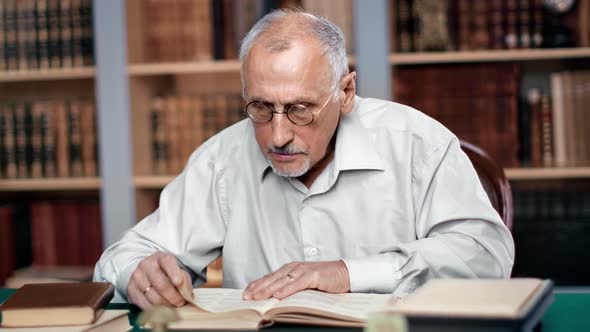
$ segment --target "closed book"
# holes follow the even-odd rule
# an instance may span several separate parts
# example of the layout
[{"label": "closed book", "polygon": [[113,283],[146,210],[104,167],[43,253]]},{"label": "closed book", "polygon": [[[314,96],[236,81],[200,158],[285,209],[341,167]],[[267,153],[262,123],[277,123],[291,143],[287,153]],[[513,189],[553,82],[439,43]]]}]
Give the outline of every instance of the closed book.
[{"label": "closed book", "polygon": [[91,324],[96,321],[101,310],[112,298],[114,294],[114,287],[109,283],[61,283],[39,284],[27,284],[22,287],[2,305],[2,327],[22,327],[64,325],[78,325]]},{"label": "closed book", "polygon": [[435,279],[429,281],[400,303],[390,307],[387,311],[401,314],[408,319],[409,327],[411,332],[430,331],[532,331],[553,301],[553,281],[533,278],[516,278],[514,279]]}]

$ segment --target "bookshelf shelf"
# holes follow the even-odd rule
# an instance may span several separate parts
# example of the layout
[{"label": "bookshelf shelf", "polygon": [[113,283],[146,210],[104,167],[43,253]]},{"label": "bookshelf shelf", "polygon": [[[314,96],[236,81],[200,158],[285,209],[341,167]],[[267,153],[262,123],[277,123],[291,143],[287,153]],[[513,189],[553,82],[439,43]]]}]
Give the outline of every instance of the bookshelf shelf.
[{"label": "bookshelf shelf", "polygon": [[3,71],[0,72],[0,82],[25,82],[32,81],[55,80],[65,80],[88,79],[95,78],[95,67],[80,67],[78,68],[63,68],[55,69],[33,70]]},{"label": "bookshelf shelf", "polygon": [[586,58],[590,57],[590,47],[580,47],[576,48],[546,49],[510,50],[497,50],[452,52],[406,53],[396,53],[390,54],[389,59],[390,63],[394,65],[440,64],[441,63],[457,63],[480,62],[526,61],[537,60],[571,59],[576,58]]},{"label": "bookshelf shelf", "polygon": [[28,179],[4,179],[0,180],[0,192],[27,192],[50,191],[66,191],[89,190],[98,190],[101,186],[101,179],[92,177],[94,178],[50,178]]},{"label": "bookshelf shelf", "polygon": [[134,181],[135,187],[138,189],[161,189],[174,179],[175,175],[163,175],[159,176],[135,176]]},{"label": "bookshelf shelf", "polygon": [[202,73],[204,74],[230,72],[239,72],[240,68],[240,63],[236,60],[225,60],[221,61],[203,61],[181,62],[158,63],[142,64],[132,64],[128,65],[128,74],[131,76],[150,76],[161,75],[184,74],[197,74]]},{"label": "bookshelf shelf", "polygon": [[[128,74],[133,77],[144,76],[171,75],[180,74],[201,74],[224,73],[239,73],[240,69],[240,64],[239,60],[213,60],[209,61],[172,62],[156,63],[130,64],[128,66]],[[354,66],[356,62],[356,57],[349,55],[348,58],[348,62],[350,66]]]},{"label": "bookshelf shelf", "polygon": [[560,167],[556,168],[511,168],[505,169],[506,176],[511,180],[547,180],[556,179],[579,178],[590,178],[590,167]]}]

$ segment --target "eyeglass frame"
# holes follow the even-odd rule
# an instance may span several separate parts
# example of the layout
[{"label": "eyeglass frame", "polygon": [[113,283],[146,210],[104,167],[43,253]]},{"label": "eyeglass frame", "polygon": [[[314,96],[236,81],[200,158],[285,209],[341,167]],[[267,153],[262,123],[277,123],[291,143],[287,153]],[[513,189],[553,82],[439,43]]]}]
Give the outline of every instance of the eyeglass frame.
[{"label": "eyeglass frame", "polygon": [[[311,124],[315,119],[315,117],[319,115],[325,108],[332,97],[331,93],[319,110],[315,113],[308,109],[310,107],[300,104],[288,104],[283,107],[283,111],[276,111],[274,104],[264,102],[260,100],[254,100],[250,102],[244,107],[244,111],[253,122],[258,123],[267,123],[273,120],[274,114],[284,114],[290,122],[297,126],[307,126]],[[302,106],[306,108],[312,115],[311,122],[304,124],[299,124],[294,122],[289,116],[289,109],[293,106]],[[261,103],[267,107],[271,110],[271,115],[269,119],[265,121],[256,121],[247,110],[249,106],[254,103]]]}]

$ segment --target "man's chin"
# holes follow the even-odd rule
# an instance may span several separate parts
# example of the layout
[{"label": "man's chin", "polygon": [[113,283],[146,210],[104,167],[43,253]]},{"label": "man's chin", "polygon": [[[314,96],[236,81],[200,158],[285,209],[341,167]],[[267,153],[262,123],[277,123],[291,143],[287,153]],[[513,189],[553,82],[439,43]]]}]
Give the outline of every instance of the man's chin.
[{"label": "man's chin", "polygon": [[308,172],[308,166],[307,168],[305,164],[303,167],[285,167],[288,166],[283,163],[272,162],[270,163],[274,173],[280,176],[285,177],[295,178],[299,177],[303,175]]}]

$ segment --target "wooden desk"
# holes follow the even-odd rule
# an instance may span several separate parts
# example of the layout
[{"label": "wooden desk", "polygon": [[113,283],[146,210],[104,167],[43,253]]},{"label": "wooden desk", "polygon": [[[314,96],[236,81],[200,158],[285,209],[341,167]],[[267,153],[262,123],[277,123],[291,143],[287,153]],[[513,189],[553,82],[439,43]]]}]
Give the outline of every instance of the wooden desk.
[{"label": "wooden desk", "polygon": [[[557,293],[553,304],[548,310],[543,318],[542,332],[554,332],[561,331],[565,332],[576,331],[590,331],[590,293]],[[279,325],[264,329],[266,331],[279,332],[293,332],[297,331],[312,332],[334,332],[338,331],[345,332],[360,332],[360,329],[346,328],[335,328],[317,327],[286,325]],[[130,320],[134,325],[134,331],[141,331],[134,323],[140,310],[135,306],[127,304],[109,304],[108,309],[130,309]],[[0,302],[4,302],[8,297],[14,293],[14,289],[0,289]]]}]

